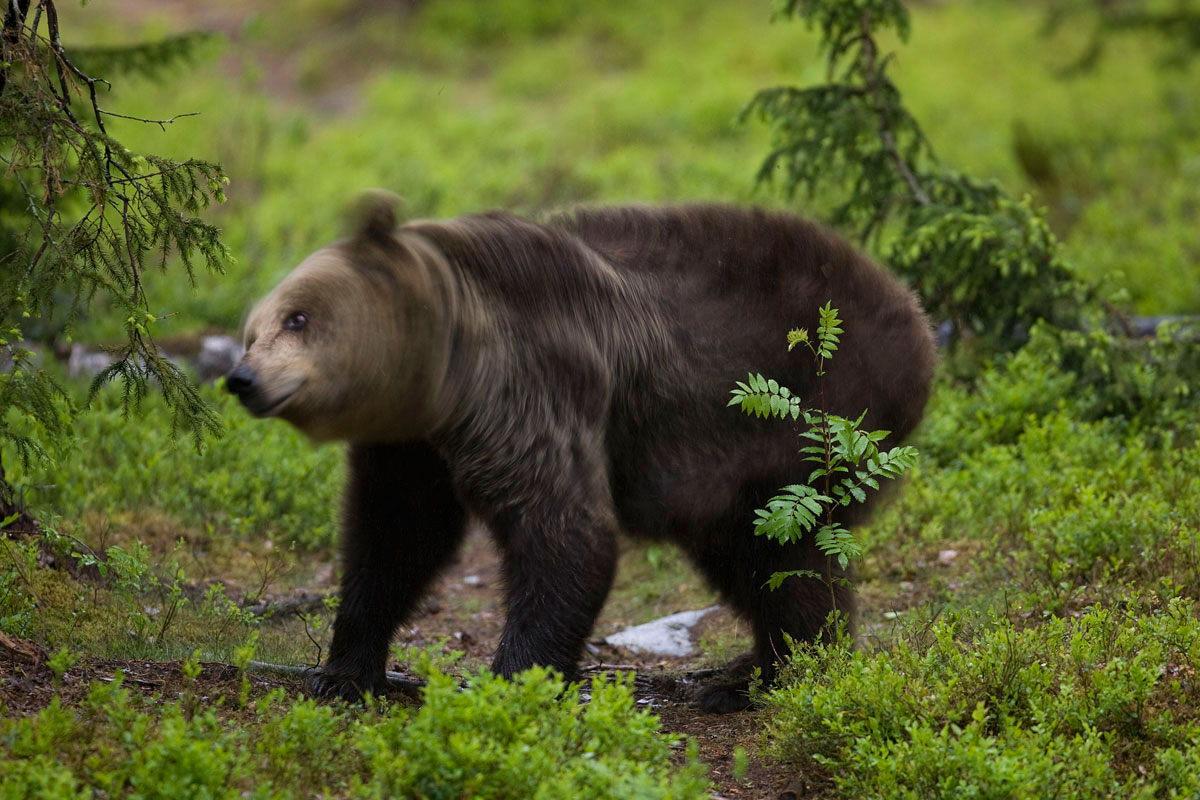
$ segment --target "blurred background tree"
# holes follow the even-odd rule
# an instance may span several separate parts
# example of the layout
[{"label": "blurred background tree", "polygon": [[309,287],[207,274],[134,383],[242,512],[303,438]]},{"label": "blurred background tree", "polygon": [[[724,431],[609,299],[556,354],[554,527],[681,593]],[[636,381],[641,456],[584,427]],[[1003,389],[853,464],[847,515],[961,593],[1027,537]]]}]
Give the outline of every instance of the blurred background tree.
[{"label": "blurred background tree", "polygon": [[[140,403],[152,381],[159,386],[172,412],[171,430],[185,430],[197,441],[220,430],[217,417],[178,366],[160,354],[152,332],[157,319],[143,281],[145,271],[177,265],[186,279],[193,282],[195,265],[218,271],[226,255],[216,228],[198,216],[212,200],[222,201],[226,179],[219,165],[198,159],[173,159],[131,151],[107,132],[106,121],[122,117],[165,128],[187,113],[160,120],[127,116],[104,106],[111,84],[103,76],[134,73],[151,74],[172,62],[189,58],[204,35],[182,35],[138,46],[65,49],[54,0],[15,0],[7,5],[0,42],[0,148],[5,178],[0,184],[0,318],[0,444],[9,443],[26,466],[68,437],[78,407],[26,345],[37,339],[51,346],[70,339],[72,327],[92,300],[101,295],[123,320],[124,341],[110,351],[114,361],[93,380],[88,400],[109,381],[121,382],[126,414]],[[0,508],[12,501],[0,463]]]},{"label": "blurred background tree", "polygon": [[843,198],[832,211],[833,225],[854,230],[917,289],[933,319],[951,321],[955,340],[964,336],[983,339],[993,348],[1009,349],[1023,342],[1036,322],[1044,319],[1057,326],[1078,326],[1083,305],[1092,293],[1059,255],[1058,240],[1029,196],[1014,200],[996,182],[977,179],[941,163],[917,120],[902,103],[901,92],[888,74],[895,54],[880,51],[879,32],[890,28],[906,41],[910,32],[909,12],[900,0],[870,0],[848,3],[831,0],[789,0],[778,7],[778,17],[795,17],[821,32],[821,49],[826,58],[827,82],[809,88],[779,87],[759,91],[742,114],[761,116],[773,129],[774,147],[759,171],[759,181],[778,181],[789,198],[802,190],[810,197],[826,184],[841,188]]},{"label": "blurred background tree", "polygon": [[1048,7],[1044,32],[1050,36],[1066,25],[1081,24],[1091,26],[1089,41],[1076,60],[1064,69],[1067,74],[1094,68],[1105,53],[1107,43],[1115,34],[1126,33],[1150,34],[1160,41],[1160,63],[1166,66],[1180,66],[1200,53],[1200,5],[1191,0],[1052,0]]},{"label": "blurred background tree", "polygon": [[[1044,211],[1028,193],[1016,200],[996,182],[983,180],[943,164],[888,73],[896,54],[880,50],[880,33],[891,30],[904,42],[910,34],[910,13],[901,0],[785,0],[777,5],[776,18],[795,18],[820,31],[820,49],[826,60],[826,82],[802,88],[785,86],[760,90],[749,103],[742,116],[756,115],[769,124],[774,145],[758,172],[759,183],[777,183],[787,197],[833,193],[832,224],[855,234],[915,287],[932,319],[949,327],[949,344],[970,342],[969,352],[988,359],[1028,346],[1034,359],[1070,370],[1079,389],[1096,398],[1089,415],[1157,418],[1200,404],[1190,384],[1200,369],[1200,340],[1193,324],[1186,330],[1163,328],[1158,336],[1138,341],[1126,316],[1106,294],[1105,280],[1084,279],[1068,261]],[[1159,23],[1185,26],[1195,15],[1182,2],[1169,14],[1144,3],[1137,14],[1114,3],[1099,3],[1098,31],[1106,31],[1119,20],[1140,19],[1147,30],[1159,31]],[[1017,120],[1013,149],[1022,168],[1035,182],[1053,173],[1052,156],[1037,149],[1036,140]]]}]

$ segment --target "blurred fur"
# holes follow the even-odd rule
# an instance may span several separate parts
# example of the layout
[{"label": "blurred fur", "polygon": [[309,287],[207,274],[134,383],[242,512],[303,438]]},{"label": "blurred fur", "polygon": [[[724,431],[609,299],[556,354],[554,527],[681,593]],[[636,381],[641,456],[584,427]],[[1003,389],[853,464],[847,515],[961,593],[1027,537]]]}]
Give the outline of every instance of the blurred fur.
[{"label": "blurred fur", "polygon": [[[752,370],[775,378],[813,404],[814,366],[807,353],[787,353],[785,335],[791,327],[817,328],[817,307],[830,299],[846,323],[841,348],[828,368],[826,395],[831,412],[855,416],[868,408],[866,427],[893,430],[892,445],[916,427],[928,398],[935,356],[929,325],[911,292],[831,232],[788,214],[714,206],[580,210],[539,225],[501,212],[396,227],[378,200],[355,236],[315,253],[262,302],[247,324],[248,361],[277,393],[299,386],[278,413],[317,439],[346,439],[351,444],[343,537],[346,572],[329,663],[311,682],[317,692],[350,696],[379,686],[392,632],[458,547],[468,512],[486,521],[502,552],[509,614],[493,667],[508,676],[537,662],[571,675],[612,582],[619,532],[676,542],[755,631],[755,658],[769,681],[784,632],[805,641],[820,637],[831,603],[828,588],[813,579],[791,579],[773,593],[762,586],[774,570],[824,569],[824,558],[807,543],[786,547],[752,535],[753,513],[780,487],[807,475],[790,423],[750,419],[726,405],[733,382]],[[713,711],[745,707],[745,680],[708,690],[700,702]],[[311,314],[310,329],[290,338],[278,332],[282,319],[297,309]],[[838,588],[839,608],[852,610],[851,592]]]}]

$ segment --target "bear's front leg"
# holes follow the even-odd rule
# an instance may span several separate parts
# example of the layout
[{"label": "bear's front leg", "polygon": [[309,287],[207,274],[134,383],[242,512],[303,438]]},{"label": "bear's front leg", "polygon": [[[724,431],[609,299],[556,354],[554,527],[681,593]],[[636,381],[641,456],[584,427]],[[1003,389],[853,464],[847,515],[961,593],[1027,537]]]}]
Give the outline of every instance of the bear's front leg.
[{"label": "bear's front leg", "polygon": [[493,671],[507,678],[536,664],[553,667],[569,680],[574,678],[585,641],[590,634],[612,584],[617,557],[615,532],[610,517],[587,508],[565,508],[548,501],[537,509],[524,509],[497,523],[496,535],[502,551],[507,594],[507,620],[493,664]]},{"label": "bear's front leg", "polygon": [[358,700],[365,692],[377,692],[383,683],[389,645],[395,630],[457,550],[465,532],[466,512],[456,498],[447,468],[430,446],[420,443],[386,445],[354,445],[349,449],[347,481],[343,497],[343,578],[332,643],[326,664],[309,673],[308,686],[313,695]]}]

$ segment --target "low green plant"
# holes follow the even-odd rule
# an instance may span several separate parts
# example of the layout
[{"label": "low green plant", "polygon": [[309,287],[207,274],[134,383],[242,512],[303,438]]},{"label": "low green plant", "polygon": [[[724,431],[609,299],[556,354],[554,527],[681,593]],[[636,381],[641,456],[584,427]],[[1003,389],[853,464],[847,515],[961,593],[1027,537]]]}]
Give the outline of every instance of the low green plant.
[{"label": "low green plant", "polygon": [[344,705],[321,705],[310,699],[290,699],[279,689],[251,701],[244,712],[232,715],[218,703],[204,702],[195,684],[201,672],[194,657],[185,663],[187,689],[183,697],[156,705],[124,688],[120,673],[108,684],[95,683],[80,709],[68,708],[57,698],[33,716],[0,718],[0,797],[86,797],[101,793],[111,796],[244,798],[303,796],[550,799],[563,797],[697,799],[707,796],[708,780],[692,744],[682,760],[672,755],[680,737],[659,733],[659,719],[635,706],[631,677],[593,680],[587,704],[581,704],[580,690],[542,669],[529,670],[510,682],[483,672],[472,676],[463,690],[457,680],[432,669],[420,710],[396,704],[360,711]]},{"label": "low green plant", "polygon": [[825,400],[825,363],[832,359],[845,329],[830,301],[819,309],[817,339],[813,343],[806,329],[795,329],[787,334],[789,352],[798,345],[806,346],[816,363],[818,409],[805,408],[803,401],[788,388],[759,374],[751,374],[745,383],[739,381],[728,406],[738,405],[744,413],[762,417],[803,419],[808,428],[798,435],[811,443],[800,449],[805,461],[817,464],[804,483],[786,486],[762,508],[755,511],[754,532],[785,545],[800,541],[805,534],[813,535],[816,546],[828,558],[824,577],[808,569],[774,572],[766,585],[775,590],[790,576],[824,579],[833,595],[834,574],[831,563],[835,560],[844,571],[851,560],[862,557],[861,541],[834,517],[835,509],[867,501],[867,490],[879,490],[879,479],[896,479],[916,463],[917,451],[908,445],[880,451],[879,444],[891,432],[860,430],[866,411],[854,420],[829,413]]},{"label": "low green plant", "polygon": [[55,654],[47,659],[47,665],[53,673],[55,686],[60,687],[62,678],[66,671],[76,664],[81,658],[80,654],[72,652],[65,646],[58,650]]},{"label": "low green plant", "polygon": [[417,675],[427,675],[435,672],[450,673],[455,670],[455,666],[463,657],[465,653],[450,646],[450,637],[443,636],[436,642],[426,646],[393,644],[391,650],[393,657],[401,663],[407,665]]},{"label": "low green plant", "polygon": [[887,651],[871,652],[808,643],[798,646],[783,671],[785,687],[771,694],[767,740],[774,753],[803,769],[821,768],[842,795],[867,798],[1034,798],[1052,795],[1063,798],[1184,796],[1200,775],[1200,761],[1184,762],[1185,754],[1195,752],[1200,720],[1195,709],[1200,696],[1189,676],[1200,666],[1200,628],[1193,601],[1175,597],[1164,602],[1135,595],[1116,608],[1092,607],[1075,619],[1058,619],[1022,629],[1002,617],[975,619],[954,615],[910,626]]},{"label": "low green plant", "polygon": [[14,514],[0,525],[0,633],[22,636],[28,635],[32,628],[37,608],[36,598],[33,592],[33,577],[38,567],[38,550],[33,542],[9,537],[4,530],[18,516]]},{"label": "low green plant", "polygon": [[1013,602],[1040,615],[1067,613],[1121,591],[1126,582],[1148,587],[1168,578],[1188,596],[1200,596],[1200,558],[1196,544],[1200,526],[1200,443],[1154,429],[1144,430],[1115,419],[1083,420],[1077,412],[1090,398],[1048,401],[1035,395],[1046,373],[1039,373],[1026,385],[984,377],[982,399],[945,385],[939,387],[932,404],[936,412],[917,440],[928,459],[915,471],[902,497],[876,517],[861,534],[882,562],[913,564],[929,548],[945,549],[947,533],[981,556],[968,562],[971,591],[989,593],[992,587],[1017,593]]}]

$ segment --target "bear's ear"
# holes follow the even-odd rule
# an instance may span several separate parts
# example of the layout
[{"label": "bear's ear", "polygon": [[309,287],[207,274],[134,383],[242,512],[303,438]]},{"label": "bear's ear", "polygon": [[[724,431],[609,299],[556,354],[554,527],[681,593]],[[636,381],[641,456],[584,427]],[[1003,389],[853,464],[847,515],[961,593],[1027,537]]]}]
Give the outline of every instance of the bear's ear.
[{"label": "bear's ear", "polygon": [[348,227],[355,238],[379,241],[390,240],[403,216],[398,211],[404,208],[404,200],[400,196],[382,189],[371,189],[362,193],[352,205],[347,215]]}]

